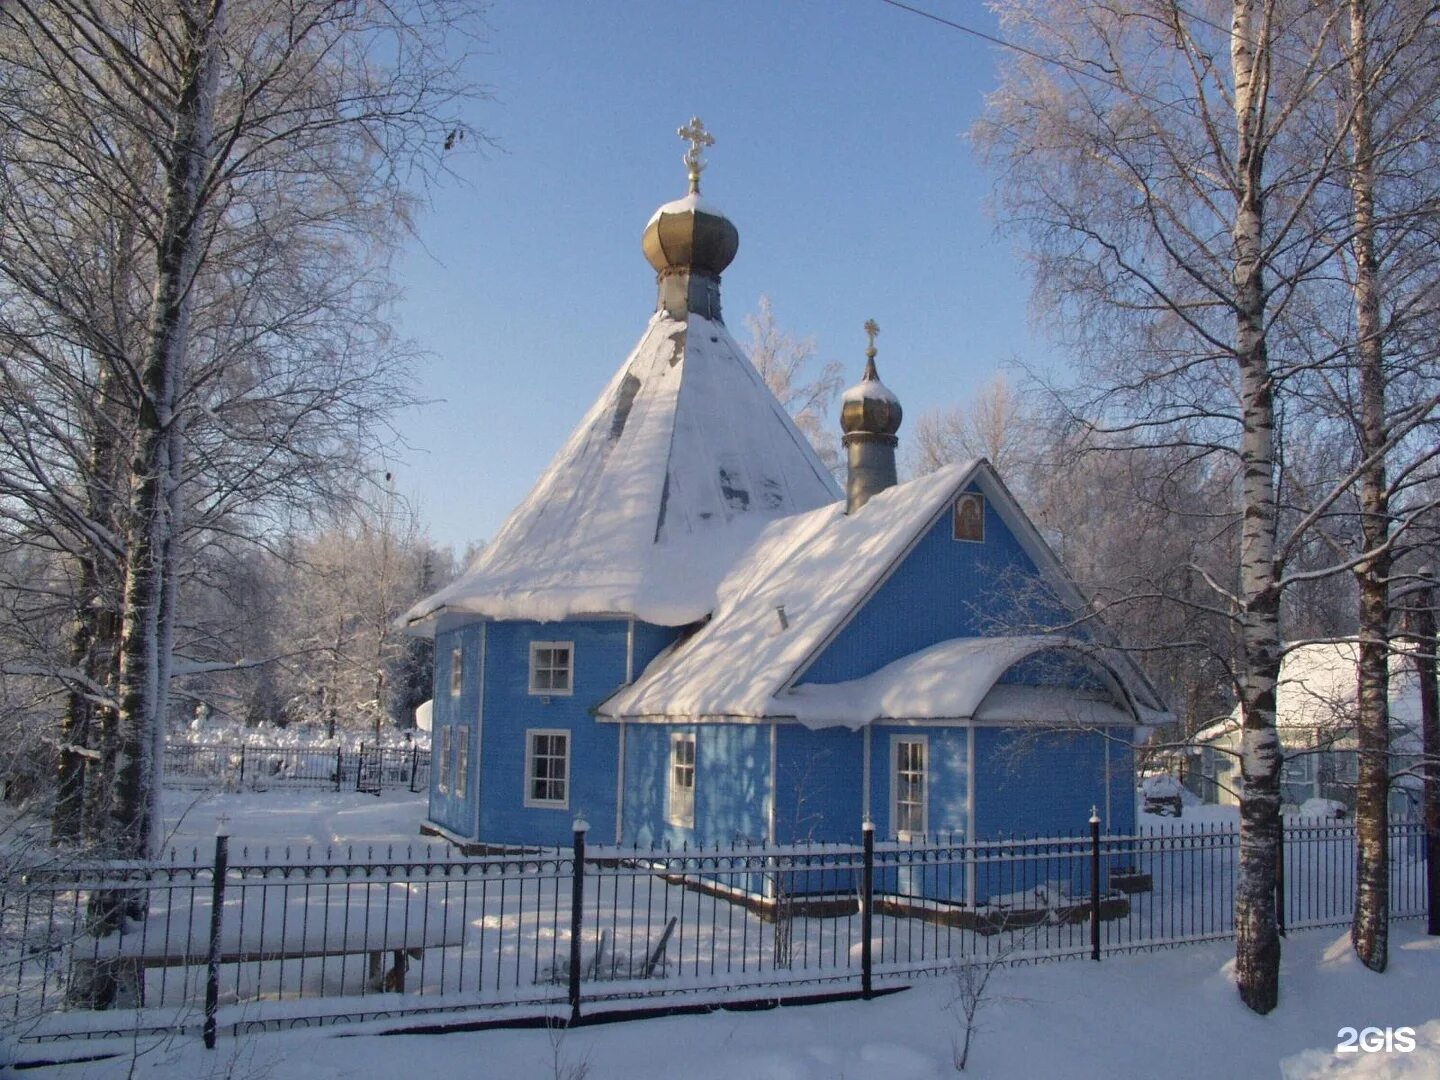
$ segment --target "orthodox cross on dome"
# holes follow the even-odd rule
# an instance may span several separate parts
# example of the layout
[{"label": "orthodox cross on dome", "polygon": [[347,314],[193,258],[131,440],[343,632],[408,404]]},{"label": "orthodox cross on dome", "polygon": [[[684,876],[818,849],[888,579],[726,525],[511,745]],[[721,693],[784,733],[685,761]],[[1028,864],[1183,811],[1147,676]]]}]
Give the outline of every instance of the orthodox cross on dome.
[{"label": "orthodox cross on dome", "polygon": [[677,135],[692,144],[683,159],[688,168],[690,193],[699,194],[700,173],[705,169],[707,163],[701,157],[703,147],[714,146],[714,137],[706,130],[702,121],[697,117],[693,117],[688,124],[677,129]]},{"label": "orthodox cross on dome", "polygon": [[869,342],[866,352],[867,359],[873,360],[876,354],[875,339],[880,330],[875,320],[869,318],[864,325],[863,329],[868,336]]}]

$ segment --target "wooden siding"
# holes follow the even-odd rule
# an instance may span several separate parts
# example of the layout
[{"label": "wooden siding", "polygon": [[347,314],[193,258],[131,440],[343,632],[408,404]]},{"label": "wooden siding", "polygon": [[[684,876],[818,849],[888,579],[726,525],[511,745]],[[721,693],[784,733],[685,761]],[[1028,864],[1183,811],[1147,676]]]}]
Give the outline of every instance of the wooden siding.
[{"label": "wooden siding", "polygon": [[863,817],[863,733],[843,728],[812,730],[792,723],[777,728],[776,838],[779,843],[812,842],[859,842]]},{"label": "wooden siding", "polygon": [[[672,847],[700,843],[764,842],[767,835],[767,802],[769,791],[769,725],[726,724],[680,725],[634,724],[627,727],[623,842],[644,846],[669,843]],[[695,828],[682,828],[665,821],[671,732],[696,733]]]},{"label": "wooden siding", "polygon": [[[432,709],[432,767],[430,771],[429,820],[458,835],[470,837],[474,831],[476,801],[479,795],[480,779],[477,757],[479,725],[480,653],[481,627],[476,623],[436,633],[435,645],[434,695]],[[459,796],[454,789],[454,771],[450,770],[451,792],[440,793],[439,784],[444,769],[441,762],[442,730],[448,728],[452,731],[450,742],[453,759],[458,753],[458,740],[453,733],[462,726],[469,731],[469,774],[465,796]],[[458,646],[462,653],[461,692],[457,697],[450,694],[452,653]]]},{"label": "wooden siding", "polygon": [[1043,836],[1077,835],[1087,831],[1092,805],[1105,809],[1105,735],[1098,731],[1035,731],[981,727],[976,730],[976,837],[983,840],[1012,836]]},{"label": "wooden siding", "polygon": [[982,543],[954,541],[950,514],[944,514],[881,587],[803,673],[800,682],[833,683],[863,677],[896,660],[926,647],[954,638],[1031,632],[1037,622],[1059,621],[1060,607],[1038,574],[1036,565],[986,500],[986,540]]}]

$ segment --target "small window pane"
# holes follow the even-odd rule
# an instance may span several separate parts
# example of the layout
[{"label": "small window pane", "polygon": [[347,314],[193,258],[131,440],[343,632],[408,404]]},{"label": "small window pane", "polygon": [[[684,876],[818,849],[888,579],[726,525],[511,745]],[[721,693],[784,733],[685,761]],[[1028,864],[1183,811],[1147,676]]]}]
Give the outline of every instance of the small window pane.
[{"label": "small window pane", "polygon": [[902,739],[894,744],[895,771],[891,781],[894,802],[892,818],[894,828],[897,834],[923,833],[926,829],[925,772],[926,742],[922,739]]},{"label": "small window pane", "polygon": [[533,803],[541,803],[565,805],[568,797],[567,785],[568,767],[568,736],[562,733],[549,733],[533,732],[528,735],[529,744],[527,787],[527,800]]},{"label": "small window pane", "polygon": [[534,642],[530,648],[530,692],[534,694],[570,694],[573,686],[573,649],[567,642],[562,644]]}]

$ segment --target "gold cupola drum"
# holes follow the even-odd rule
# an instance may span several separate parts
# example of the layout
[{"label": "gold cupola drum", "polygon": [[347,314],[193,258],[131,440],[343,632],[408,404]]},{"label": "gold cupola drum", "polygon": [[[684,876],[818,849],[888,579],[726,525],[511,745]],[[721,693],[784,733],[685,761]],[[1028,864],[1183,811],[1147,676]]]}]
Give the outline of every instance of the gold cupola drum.
[{"label": "gold cupola drum", "polygon": [[875,494],[897,483],[895,448],[898,443],[897,433],[903,417],[901,406],[893,392],[880,381],[875,364],[875,339],[880,329],[872,318],[863,325],[869,341],[866,352],[867,362],[861,382],[843,393],[841,412],[842,442],[847,451],[847,513],[855,513]]}]

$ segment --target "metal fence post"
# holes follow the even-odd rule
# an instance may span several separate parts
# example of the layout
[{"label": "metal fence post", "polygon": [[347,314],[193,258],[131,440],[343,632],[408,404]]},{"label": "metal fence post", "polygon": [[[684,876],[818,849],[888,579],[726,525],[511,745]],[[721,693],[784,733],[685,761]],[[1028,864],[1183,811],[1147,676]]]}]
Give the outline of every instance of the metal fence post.
[{"label": "metal fence post", "polygon": [[355,789],[358,793],[362,788],[362,780],[365,758],[365,747],[362,741],[359,745],[357,756]]},{"label": "metal fence post", "polygon": [[341,791],[342,785],[343,762],[341,749],[338,746],[336,750],[335,775],[335,789],[337,792]]},{"label": "metal fence post", "polygon": [[868,1001],[873,995],[873,958],[872,953],[874,842],[874,823],[867,818],[862,824],[863,840],[863,863],[861,885],[861,922],[862,944],[861,950],[862,970],[862,997]]},{"label": "metal fence post", "polygon": [[245,780],[245,747],[243,743],[240,747],[238,790],[243,791]]},{"label": "metal fence post", "polygon": [[1100,941],[1101,903],[1100,882],[1100,830],[1101,820],[1098,814],[1098,807],[1092,807],[1092,814],[1089,820],[1091,839],[1091,867],[1092,887],[1090,920],[1091,924],[1091,958],[1096,961],[1101,960]]},{"label": "metal fence post", "polygon": [[412,746],[412,758],[410,774],[410,792],[415,794],[418,790],[418,754],[419,748],[417,743]]},{"label": "metal fence post", "polygon": [[212,905],[207,960],[207,974],[203,1036],[205,1048],[214,1050],[216,1044],[216,1018],[218,1002],[222,923],[226,875],[228,870],[228,835],[224,830],[229,823],[222,817],[217,823],[212,885]]},{"label": "metal fence post", "polygon": [[573,861],[570,952],[568,996],[571,1009],[570,1025],[578,1024],[580,1018],[581,944],[584,877],[585,840],[589,825],[583,818],[576,818],[573,824]]},{"label": "metal fence post", "polygon": [[1286,935],[1285,904],[1285,836],[1284,817],[1280,816],[1277,833],[1276,867],[1274,893],[1274,906],[1278,934],[1282,936]]}]

